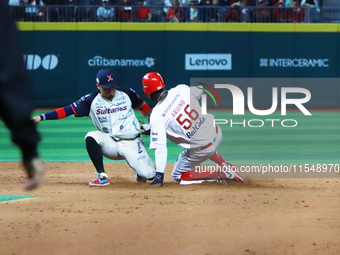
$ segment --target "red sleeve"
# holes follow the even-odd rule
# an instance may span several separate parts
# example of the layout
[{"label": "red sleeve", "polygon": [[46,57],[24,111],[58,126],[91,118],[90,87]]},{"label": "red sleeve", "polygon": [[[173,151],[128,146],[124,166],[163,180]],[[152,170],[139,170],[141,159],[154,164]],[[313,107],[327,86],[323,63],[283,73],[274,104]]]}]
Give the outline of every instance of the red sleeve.
[{"label": "red sleeve", "polygon": [[173,18],[174,14],[174,9],[173,8],[169,8],[167,12],[167,20],[171,20],[169,19]]},{"label": "red sleeve", "polygon": [[69,116],[73,114],[75,114],[75,112],[72,106],[73,105],[69,105],[69,106],[62,107],[52,111],[45,114],[39,115],[42,116],[43,121],[44,120],[51,120],[64,118]]},{"label": "red sleeve", "polygon": [[59,108],[55,110],[57,112],[58,118],[58,119],[65,118],[66,117],[66,113],[64,108],[62,107],[63,108]]},{"label": "red sleeve", "polygon": [[140,111],[141,111],[142,114],[145,115],[145,113],[152,110],[152,108],[146,103],[145,103]]}]

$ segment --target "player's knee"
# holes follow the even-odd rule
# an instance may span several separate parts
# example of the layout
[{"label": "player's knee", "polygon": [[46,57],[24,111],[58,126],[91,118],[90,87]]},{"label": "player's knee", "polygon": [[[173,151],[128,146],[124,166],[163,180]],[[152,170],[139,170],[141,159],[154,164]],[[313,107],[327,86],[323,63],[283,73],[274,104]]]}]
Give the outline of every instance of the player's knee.
[{"label": "player's knee", "polygon": [[139,175],[149,180],[153,179],[155,176],[155,172],[156,172],[154,168],[152,167],[147,167],[149,168],[145,168],[141,171],[136,171],[138,175]]},{"label": "player's knee", "polygon": [[96,132],[94,131],[90,131],[92,132],[88,132],[85,137],[86,144],[89,140],[90,141],[92,140],[96,141],[96,142],[98,145],[100,140]]},{"label": "player's knee", "polygon": [[87,145],[98,144],[96,140],[91,136],[86,136],[85,139],[85,141]]},{"label": "player's knee", "polygon": [[153,179],[155,176],[155,171],[154,171],[151,169],[152,170],[144,173],[143,172],[143,176],[147,179]]}]

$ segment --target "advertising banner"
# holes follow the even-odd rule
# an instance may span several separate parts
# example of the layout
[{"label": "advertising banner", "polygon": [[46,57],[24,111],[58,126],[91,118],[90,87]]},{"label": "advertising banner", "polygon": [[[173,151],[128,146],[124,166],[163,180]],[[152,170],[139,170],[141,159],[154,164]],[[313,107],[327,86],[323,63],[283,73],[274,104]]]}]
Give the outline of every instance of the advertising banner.
[{"label": "advertising banner", "polygon": [[[131,87],[143,96],[141,78],[148,72],[159,72],[163,77],[167,87],[173,87],[180,83],[189,84],[192,77],[208,78],[339,78],[339,33],[275,32],[249,32],[179,31],[22,31],[25,49],[24,60],[35,85],[36,102],[38,106],[58,106],[70,103],[76,100],[81,96],[94,90],[96,73],[101,69],[111,69],[115,74],[115,78],[121,86]],[[323,93],[315,93],[315,97],[322,97],[331,98],[329,102],[323,99],[315,103],[316,107],[339,107],[340,90],[338,84],[334,84],[334,89],[327,91],[321,89]],[[311,80],[309,86],[315,86],[320,89],[322,83]],[[294,79],[289,82],[295,83]]]}]

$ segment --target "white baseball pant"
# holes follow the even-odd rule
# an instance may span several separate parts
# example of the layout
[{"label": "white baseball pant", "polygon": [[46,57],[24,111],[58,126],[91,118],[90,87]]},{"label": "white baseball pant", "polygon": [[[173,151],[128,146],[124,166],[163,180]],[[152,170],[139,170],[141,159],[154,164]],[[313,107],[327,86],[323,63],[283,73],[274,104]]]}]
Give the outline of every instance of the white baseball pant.
[{"label": "white baseball pant", "polygon": [[85,137],[92,137],[99,144],[102,149],[103,154],[106,158],[114,160],[120,160],[125,159],[130,166],[137,174],[146,178],[147,179],[152,179],[155,175],[155,168],[153,164],[152,160],[146,150],[142,138],[138,137],[132,140],[125,140],[115,141],[112,137],[107,134],[103,133],[99,131],[92,131],[87,133]]},{"label": "white baseball pant", "polygon": [[215,138],[207,145],[200,147],[192,149],[184,149],[180,154],[174,166],[172,173],[172,178],[177,181],[179,181],[183,173],[188,171],[195,170],[195,168],[208,159],[214,154],[218,147],[221,143],[223,137],[222,132],[219,126],[216,126],[217,130]]}]

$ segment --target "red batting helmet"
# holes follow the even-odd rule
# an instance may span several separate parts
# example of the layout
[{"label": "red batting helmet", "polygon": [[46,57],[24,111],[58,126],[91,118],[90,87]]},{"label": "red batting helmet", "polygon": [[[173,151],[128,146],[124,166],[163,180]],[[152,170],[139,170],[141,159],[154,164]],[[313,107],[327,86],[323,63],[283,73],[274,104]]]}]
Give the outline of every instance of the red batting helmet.
[{"label": "red batting helmet", "polygon": [[145,75],[144,76],[142,80],[143,88],[143,90],[145,94],[148,98],[151,98],[151,94],[164,88],[165,88],[165,85],[163,79],[160,74],[159,74],[156,72],[150,72]]}]

